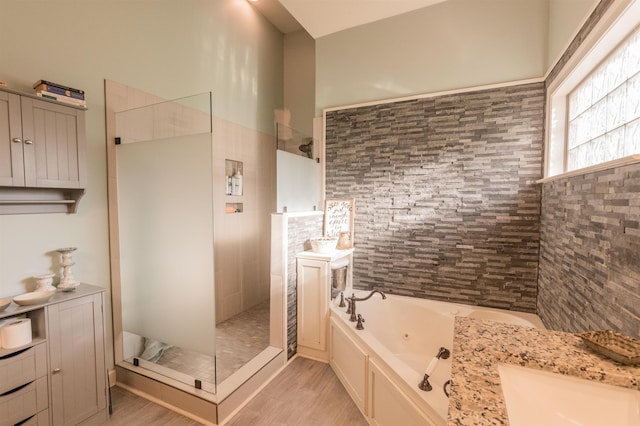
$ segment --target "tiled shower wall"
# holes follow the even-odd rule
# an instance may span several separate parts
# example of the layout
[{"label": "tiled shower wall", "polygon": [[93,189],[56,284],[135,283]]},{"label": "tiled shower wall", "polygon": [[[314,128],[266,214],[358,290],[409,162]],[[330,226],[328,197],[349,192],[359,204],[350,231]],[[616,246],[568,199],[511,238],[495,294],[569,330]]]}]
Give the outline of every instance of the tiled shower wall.
[{"label": "tiled shower wall", "polygon": [[589,330],[612,329],[640,339],[640,163],[598,172],[556,180],[543,184],[541,227],[541,248],[538,307],[539,314],[550,328],[573,332],[579,332]]},{"label": "tiled shower wall", "polygon": [[540,186],[534,183],[542,174],[544,84],[538,83],[329,111],[326,116],[326,197],[356,199],[354,270],[354,286],[360,288],[377,288],[391,293],[532,312],[536,310],[537,274],[539,243]]}]

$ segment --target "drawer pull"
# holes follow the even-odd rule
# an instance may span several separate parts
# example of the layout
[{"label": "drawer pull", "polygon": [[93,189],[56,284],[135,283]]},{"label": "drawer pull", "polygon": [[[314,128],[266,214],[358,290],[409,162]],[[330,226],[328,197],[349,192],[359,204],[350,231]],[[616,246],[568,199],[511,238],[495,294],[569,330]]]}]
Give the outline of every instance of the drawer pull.
[{"label": "drawer pull", "polygon": [[14,138],[11,140],[15,143],[22,143],[22,139],[20,138]]},{"label": "drawer pull", "polygon": [[20,426],[26,423],[35,417],[37,415],[33,415],[15,424],[14,426]]},{"label": "drawer pull", "polygon": [[27,139],[23,142],[26,144],[33,144],[33,141],[29,139]]},{"label": "drawer pull", "polygon": [[4,393],[0,394],[0,397],[3,397],[14,393],[19,391],[34,382],[30,382],[25,384],[24,384]]},{"label": "drawer pull", "polygon": [[61,368],[55,368],[52,372],[52,374],[57,374],[61,372]]},{"label": "drawer pull", "polygon": [[19,355],[31,349],[32,348],[27,348],[20,350],[7,355],[3,356],[0,357],[0,360],[8,359]]}]

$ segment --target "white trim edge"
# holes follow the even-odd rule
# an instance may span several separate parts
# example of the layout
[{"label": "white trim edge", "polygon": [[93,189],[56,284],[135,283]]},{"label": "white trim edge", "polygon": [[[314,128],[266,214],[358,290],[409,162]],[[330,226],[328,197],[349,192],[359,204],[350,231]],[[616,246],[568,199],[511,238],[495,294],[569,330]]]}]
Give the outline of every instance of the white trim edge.
[{"label": "white trim edge", "polygon": [[637,163],[640,163],[640,154],[637,154],[629,156],[583,168],[541,179],[536,181],[536,183],[546,183],[557,180],[586,174],[615,168]]}]

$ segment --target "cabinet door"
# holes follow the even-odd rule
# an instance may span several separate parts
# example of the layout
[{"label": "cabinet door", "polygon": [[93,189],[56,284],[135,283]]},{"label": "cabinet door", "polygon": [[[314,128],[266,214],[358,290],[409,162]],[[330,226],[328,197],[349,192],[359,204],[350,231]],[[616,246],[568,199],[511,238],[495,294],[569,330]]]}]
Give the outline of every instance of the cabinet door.
[{"label": "cabinet door", "polygon": [[382,370],[373,359],[369,359],[369,386],[370,392],[368,401],[370,402],[369,411],[369,424],[377,426],[392,426],[396,425],[411,426],[433,426],[446,423],[444,419],[431,419],[421,412],[419,408],[404,395],[403,391],[400,390]]},{"label": "cabinet door", "polygon": [[104,343],[104,330],[102,310],[102,294],[96,294],[48,306],[47,311],[50,355],[51,401],[52,422],[53,426],[64,425],[74,425],[106,412],[106,377]]},{"label": "cabinet door", "polygon": [[85,134],[84,111],[66,106],[30,98],[22,97],[21,101],[24,150],[25,187],[75,188],[84,188],[86,184],[85,147]]},{"label": "cabinet door", "polygon": [[367,397],[367,380],[368,356],[364,350],[338,325],[339,320],[331,318],[330,323],[330,353],[329,364],[356,405],[363,414],[367,417],[369,409]]},{"label": "cabinet door", "polygon": [[297,322],[297,342],[299,346],[304,346],[322,351],[326,350],[326,343],[328,312],[328,303],[330,296],[330,275],[329,262],[305,259],[298,259],[297,272],[297,299],[298,303]]},{"label": "cabinet door", "polygon": [[25,182],[23,156],[22,128],[21,122],[20,96],[5,92],[0,92],[0,186],[24,186]]}]

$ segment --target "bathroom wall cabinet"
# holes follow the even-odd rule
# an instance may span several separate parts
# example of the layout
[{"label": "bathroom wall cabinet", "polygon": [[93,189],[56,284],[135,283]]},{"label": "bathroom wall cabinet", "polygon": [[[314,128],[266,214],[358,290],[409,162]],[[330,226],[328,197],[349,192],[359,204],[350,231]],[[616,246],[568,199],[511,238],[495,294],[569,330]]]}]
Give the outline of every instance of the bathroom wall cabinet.
[{"label": "bathroom wall cabinet", "polygon": [[0,312],[0,319],[25,316],[31,319],[33,341],[21,347],[0,350],[0,426],[12,426],[16,424],[64,426],[75,425],[100,425],[108,420],[107,405],[107,377],[105,359],[105,341],[103,311],[103,289],[82,283],[74,292],[57,293],[47,302],[40,305],[26,306],[10,305],[4,312]]},{"label": "bathroom wall cabinet", "polygon": [[86,170],[85,147],[86,132],[85,125],[85,108],[73,106],[27,94],[23,94],[2,88],[0,92],[0,213],[61,212],[75,211],[75,205],[82,194],[86,184]]},{"label": "bathroom wall cabinet", "polygon": [[[329,303],[331,299],[331,264],[347,257],[351,266],[353,249],[349,250],[338,250],[329,254],[317,253],[310,251],[298,253],[297,258],[297,351],[300,355],[326,362],[329,360],[328,343]],[[351,281],[350,274],[347,274],[347,288],[351,288]],[[349,265],[348,270],[352,270]]]}]

